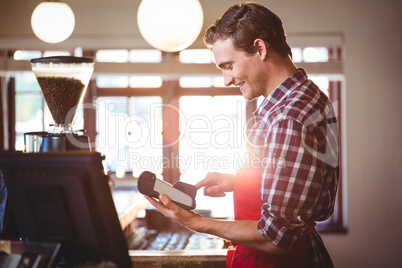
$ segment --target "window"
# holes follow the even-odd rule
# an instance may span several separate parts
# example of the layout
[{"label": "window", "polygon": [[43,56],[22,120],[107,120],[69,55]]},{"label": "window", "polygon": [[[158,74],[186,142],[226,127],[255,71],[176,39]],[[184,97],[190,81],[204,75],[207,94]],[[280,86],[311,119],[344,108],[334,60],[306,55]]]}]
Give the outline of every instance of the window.
[{"label": "window", "polygon": [[160,50],[150,49],[144,50],[146,49],[142,50],[130,50],[129,58],[129,62],[144,63],[160,63],[162,60],[162,53]]},{"label": "window", "polygon": [[147,170],[156,174],[161,177],[163,164],[162,157],[162,108],[161,97],[101,97],[97,98],[97,126],[96,149],[106,156],[107,170],[117,173],[118,177],[124,177],[127,172],[132,173],[133,176],[138,177],[142,171]]},{"label": "window", "polygon": [[37,58],[42,57],[42,52],[40,51],[27,51],[17,50],[14,54],[14,60],[30,60],[34,58]]},{"label": "window", "polygon": [[180,98],[180,108],[182,116],[180,118],[180,156],[186,159],[187,165],[180,167],[181,171],[181,179],[193,184],[197,182],[197,177],[203,177],[208,171],[225,172],[235,174],[239,166],[239,157],[245,153],[246,135],[247,128],[245,115],[246,105],[246,101],[240,96],[184,96]]},{"label": "window", "polygon": [[119,62],[123,63],[124,62],[128,62],[129,56],[129,51],[127,50],[122,49],[118,50],[98,50],[96,53],[96,61],[99,62]]},{"label": "window", "polygon": [[197,63],[202,64],[213,63],[214,61],[213,54],[211,50],[207,49],[189,49],[181,51],[180,50],[179,57],[179,61],[182,63]]},{"label": "window", "polygon": [[103,88],[108,88],[106,87],[113,88],[124,88],[128,87],[129,83],[129,76],[123,75],[99,75],[96,80],[97,86]]},{"label": "window", "polygon": [[[191,184],[196,184],[200,179],[204,178],[207,172],[221,172],[235,174],[238,168],[240,168],[242,160],[245,154],[246,132],[247,125],[245,116],[246,106],[246,102],[242,96],[184,96],[180,98],[180,110],[182,115],[180,118],[180,149],[179,153],[181,161],[180,170],[181,175],[179,179]],[[197,208],[206,209],[216,206],[214,213],[222,217],[233,217],[233,211],[232,194],[228,194],[226,197],[217,199],[215,198],[207,198],[202,195],[198,195],[197,202]]]},{"label": "window", "polygon": [[24,150],[24,133],[34,131],[43,131],[45,124],[45,119],[48,123],[50,112],[46,108],[39,86],[33,73],[21,73],[16,75],[15,106],[15,123],[16,141],[15,148],[18,150]]},{"label": "window", "polygon": [[123,63],[127,62],[140,63],[157,63],[161,62],[162,58],[162,53],[160,50],[150,49],[137,50],[133,49],[134,50],[118,49],[106,49],[104,50],[98,50],[96,53],[96,60],[99,62],[106,62]]}]

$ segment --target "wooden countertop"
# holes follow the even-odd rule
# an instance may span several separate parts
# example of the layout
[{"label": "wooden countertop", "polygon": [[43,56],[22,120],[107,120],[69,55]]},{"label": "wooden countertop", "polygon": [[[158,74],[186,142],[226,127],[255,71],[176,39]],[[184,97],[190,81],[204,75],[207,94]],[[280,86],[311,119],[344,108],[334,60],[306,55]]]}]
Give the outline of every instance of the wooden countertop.
[{"label": "wooden countertop", "polygon": [[133,267],[142,268],[154,267],[173,268],[190,267],[195,268],[199,267],[212,268],[216,267],[220,268],[226,267],[226,257],[227,249],[222,249],[220,250],[167,250],[163,251],[155,250],[129,250],[130,257],[133,263]]}]

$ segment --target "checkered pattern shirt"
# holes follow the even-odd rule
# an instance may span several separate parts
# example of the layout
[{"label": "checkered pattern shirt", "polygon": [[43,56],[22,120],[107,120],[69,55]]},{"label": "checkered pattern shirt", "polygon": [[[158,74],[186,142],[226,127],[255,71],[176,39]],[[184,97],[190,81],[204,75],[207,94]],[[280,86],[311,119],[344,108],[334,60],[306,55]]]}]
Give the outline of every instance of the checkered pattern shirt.
[{"label": "checkered pattern shirt", "polygon": [[[272,241],[276,245],[285,248],[292,248],[297,242],[307,227],[307,223],[326,220],[332,215],[339,181],[338,138],[338,130],[336,118],[331,102],[328,98],[308,77],[302,68],[296,73],[287,79],[267,97],[255,112],[256,123],[249,134],[249,142],[253,153],[260,161],[262,172],[261,197],[264,203],[258,229],[261,234]],[[332,267],[332,262],[317,231],[314,229],[307,237],[309,267]]]}]

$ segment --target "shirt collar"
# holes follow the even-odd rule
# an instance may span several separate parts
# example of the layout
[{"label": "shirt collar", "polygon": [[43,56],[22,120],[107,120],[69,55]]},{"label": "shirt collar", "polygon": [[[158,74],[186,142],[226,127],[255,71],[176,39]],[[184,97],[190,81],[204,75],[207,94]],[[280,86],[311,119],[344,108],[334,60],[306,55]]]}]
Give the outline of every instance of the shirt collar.
[{"label": "shirt collar", "polygon": [[299,68],[297,72],[288,78],[280,85],[266,98],[264,100],[254,113],[256,120],[258,121],[268,112],[284,99],[297,87],[302,84],[308,79],[305,71],[303,68]]}]

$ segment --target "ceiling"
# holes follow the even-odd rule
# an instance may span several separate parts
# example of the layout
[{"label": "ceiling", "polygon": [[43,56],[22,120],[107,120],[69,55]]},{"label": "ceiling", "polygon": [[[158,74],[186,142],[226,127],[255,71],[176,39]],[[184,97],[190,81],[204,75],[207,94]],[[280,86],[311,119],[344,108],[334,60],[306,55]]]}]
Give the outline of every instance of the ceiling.
[{"label": "ceiling", "polygon": [[[74,31],[70,38],[65,41],[58,44],[47,44],[37,39],[33,33],[30,24],[31,15],[33,10],[41,1],[23,0],[0,0],[0,49],[65,49],[77,47],[89,48],[116,48],[120,47],[141,48],[151,48],[140,35],[136,20],[138,7],[141,0],[68,0],[64,1],[73,9],[75,15],[76,23]],[[204,23],[202,32],[192,47],[204,47],[202,40],[202,34],[208,26],[214,22],[216,18],[222,15],[225,10],[232,5],[238,3],[237,1],[221,0],[217,1],[213,0],[199,0],[204,10]]]}]

